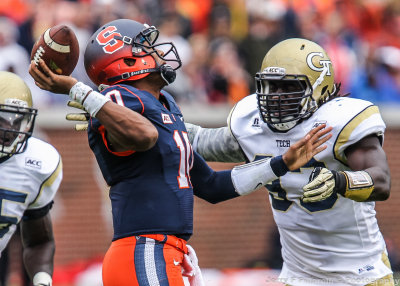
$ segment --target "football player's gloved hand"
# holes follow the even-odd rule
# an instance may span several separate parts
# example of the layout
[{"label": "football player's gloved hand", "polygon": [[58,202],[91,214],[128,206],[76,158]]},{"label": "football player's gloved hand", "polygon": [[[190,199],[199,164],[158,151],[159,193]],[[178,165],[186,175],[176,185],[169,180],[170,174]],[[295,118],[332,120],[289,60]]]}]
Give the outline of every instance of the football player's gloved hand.
[{"label": "football player's gloved hand", "polygon": [[322,201],[330,197],[335,194],[339,194],[345,197],[359,202],[366,201],[369,197],[374,189],[373,180],[367,172],[363,171],[339,171],[329,170],[325,168],[316,167],[310,175],[309,183],[303,187],[303,194],[302,201],[305,203],[309,203]]},{"label": "football player's gloved hand", "polygon": [[75,130],[78,131],[86,131],[88,127],[88,121],[90,117],[89,113],[87,113],[82,105],[75,101],[68,101],[67,105],[70,107],[77,108],[77,109],[85,111],[84,113],[68,113],[65,118],[69,121],[85,122],[83,123],[76,123],[75,126]]},{"label": "football player's gloved hand", "polygon": [[336,186],[335,173],[338,173],[334,171],[333,172],[325,168],[317,167],[312,171],[309,179],[309,183],[303,187],[304,195],[303,193],[302,201],[306,203],[312,202],[316,202],[324,200],[331,196],[334,192],[338,192],[335,189]]},{"label": "football player's gloved hand", "polygon": [[[65,118],[69,121],[76,121],[80,122],[81,121],[86,123],[76,123],[75,126],[75,130],[78,131],[85,131],[88,129],[88,125],[87,121],[89,120],[90,116],[89,114],[81,104],[75,101],[70,100],[67,104],[70,107],[76,108],[85,111],[84,113],[68,113]],[[99,92],[100,92],[109,87],[109,85],[101,84],[98,87]]]}]

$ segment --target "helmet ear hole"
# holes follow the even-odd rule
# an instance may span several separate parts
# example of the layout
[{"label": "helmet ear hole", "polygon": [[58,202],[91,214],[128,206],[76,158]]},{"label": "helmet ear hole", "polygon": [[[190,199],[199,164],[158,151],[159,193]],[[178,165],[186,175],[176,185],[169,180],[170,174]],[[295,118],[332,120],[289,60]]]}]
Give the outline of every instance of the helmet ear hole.
[{"label": "helmet ear hole", "polygon": [[107,73],[104,71],[100,71],[98,75],[98,81],[101,82],[106,82]]},{"label": "helmet ear hole", "polygon": [[124,63],[128,66],[134,66],[136,62],[136,60],[132,58],[124,58]]}]

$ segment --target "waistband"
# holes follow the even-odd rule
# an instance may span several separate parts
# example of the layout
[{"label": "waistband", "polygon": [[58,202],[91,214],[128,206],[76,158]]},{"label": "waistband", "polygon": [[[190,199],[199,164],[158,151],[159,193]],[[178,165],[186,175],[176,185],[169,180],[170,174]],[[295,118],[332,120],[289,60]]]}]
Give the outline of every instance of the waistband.
[{"label": "waistband", "polygon": [[188,251],[185,240],[172,235],[154,234],[147,234],[145,235],[139,235],[139,236],[153,239],[163,243],[165,243],[174,247],[175,247],[180,250],[186,254],[188,253]]},{"label": "waistband", "polygon": [[155,240],[162,243],[170,245],[176,248],[186,254],[188,253],[188,249],[186,245],[186,241],[185,240],[172,235],[154,234],[143,234],[145,235],[140,235],[127,237],[116,240],[111,243],[115,246],[118,245],[126,245],[133,244],[135,240],[136,240],[141,237],[148,238]]}]

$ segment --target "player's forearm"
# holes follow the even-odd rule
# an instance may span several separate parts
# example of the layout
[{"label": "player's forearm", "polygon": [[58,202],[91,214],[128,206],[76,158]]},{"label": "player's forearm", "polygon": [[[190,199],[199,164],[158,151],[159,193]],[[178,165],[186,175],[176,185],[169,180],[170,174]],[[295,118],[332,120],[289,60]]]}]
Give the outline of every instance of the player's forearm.
[{"label": "player's forearm", "polygon": [[201,198],[211,203],[218,203],[239,196],[234,187],[232,182],[230,170],[216,172],[209,167],[202,157],[196,152],[194,152],[194,162],[193,167],[190,172],[194,193],[196,196]]},{"label": "player's forearm", "polygon": [[238,143],[235,139],[231,134],[228,127],[214,128],[203,128],[197,125],[186,123],[186,127],[188,131],[190,141],[194,148],[206,161],[215,162],[244,162],[245,158],[243,153]]},{"label": "player's forearm", "polygon": [[280,156],[272,158],[267,158],[250,163],[237,166],[231,170],[216,172],[210,169],[201,157],[195,152],[195,159],[193,168],[191,172],[192,183],[193,183],[195,195],[204,199],[212,203],[216,203],[236,197],[249,194],[259,189],[268,183],[287,173],[288,169]]},{"label": "player's forearm", "polygon": [[379,167],[372,167],[374,168],[369,168],[365,170],[371,177],[374,183],[374,188],[370,195],[366,201],[383,201],[388,199],[390,195],[391,182],[390,177],[389,169],[383,169]]},{"label": "player's forearm", "polygon": [[[388,164],[386,155],[377,136],[372,135],[362,139],[354,145],[349,147],[346,151],[346,155],[348,159],[348,166],[355,172],[359,170],[365,171],[370,177],[373,185],[373,189],[371,193],[367,198],[366,201],[379,201],[386,200],[390,194],[391,181],[390,170]],[[354,183],[350,181],[349,185]]]},{"label": "player's forearm", "polygon": [[31,279],[39,272],[43,272],[48,273],[51,277],[53,273],[53,265],[55,249],[55,244],[53,239],[48,241],[37,245],[29,246],[25,246],[23,250],[23,257],[25,268]]},{"label": "player's forearm", "polygon": [[[53,272],[53,265],[55,249],[55,245],[52,228],[51,218],[49,213],[43,216],[39,209],[39,213],[31,213],[21,221],[20,225],[23,248],[23,258],[25,267],[31,279],[34,279],[36,282],[44,282],[43,285],[51,285],[46,282],[51,282],[51,276]],[[40,285],[39,283],[33,285]]]},{"label": "player's forearm", "polygon": [[214,172],[212,175],[207,177],[205,181],[200,184],[196,184],[194,189],[195,195],[205,200],[210,203],[214,204],[228,200],[240,196],[236,191],[234,186],[232,182],[231,173],[230,169],[224,171]]}]

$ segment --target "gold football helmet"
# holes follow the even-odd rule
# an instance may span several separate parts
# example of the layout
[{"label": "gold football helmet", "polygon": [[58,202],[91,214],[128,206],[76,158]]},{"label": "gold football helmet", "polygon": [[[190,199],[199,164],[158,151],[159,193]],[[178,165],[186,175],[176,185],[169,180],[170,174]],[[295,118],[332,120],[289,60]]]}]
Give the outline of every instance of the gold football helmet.
[{"label": "gold football helmet", "polygon": [[324,102],[336,91],[336,86],[334,82],[334,73],[331,61],[322,47],[311,41],[299,38],[292,38],[281,42],[277,44],[268,51],[263,60],[260,72],[256,74],[256,90],[259,110],[264,121],[280,131],[286,131],[291,129],[302,119],[307,118]]},{"label": "gold football helmet", "polygon": [[11,155],[21,153],[25,150],[27,139],[31,136],[34,125],[34,121],[37,114],[37,109],[32,108],[32,98],[30,89],[20,77],[10,72],[0,71],[0,158]]}]

